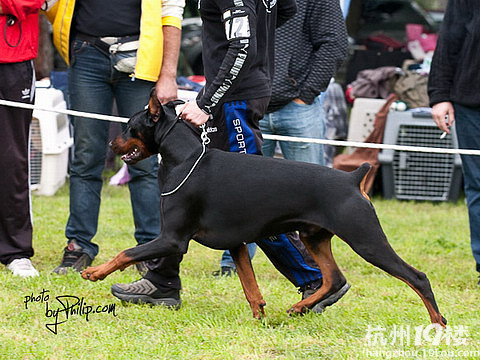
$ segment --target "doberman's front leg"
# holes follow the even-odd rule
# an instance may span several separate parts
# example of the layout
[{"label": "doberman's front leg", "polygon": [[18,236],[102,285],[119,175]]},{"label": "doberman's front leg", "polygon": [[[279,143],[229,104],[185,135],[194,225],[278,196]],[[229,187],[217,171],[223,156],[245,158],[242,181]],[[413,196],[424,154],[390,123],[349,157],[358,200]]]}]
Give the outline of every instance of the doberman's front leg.
[{"label": "doberman's front leg", "polygon": [[230,252],[235,263],[238,275],[242,285],[246,298],[250,305],[254,318],[259,319],[266,314],[264,312],[264,307],[266,304],[260,292],[249,256],[247,246],[244,244],[234,249],[230,249]]},{"label": "doberman's front leg", "polygon": [[[110,261],[101,265],[85,269],[82,273],[82,278],[92,281],[102,280],[111,273],[117,270],[123,270],[127,267],[140,261],[163,257],[176,254],[183,253],[186,251],[186,246],[181,246],[183,241],[173,240],[173,237],[162,237],[153,240],[147,243],[122,251]],[[167,238],[171,240],[164,240],[164,238]]]},{"label": "doberman's front leg", "polygon": [[93,267],[88,267],[87,269],[83,270],[81,274],[83,278],[92,281],[103,280],[107,276],[113,272],[119,269],[123,271],[127,267],[137,262],[127,256],[123,250],[116,256],[111,260],[104,264]]}]

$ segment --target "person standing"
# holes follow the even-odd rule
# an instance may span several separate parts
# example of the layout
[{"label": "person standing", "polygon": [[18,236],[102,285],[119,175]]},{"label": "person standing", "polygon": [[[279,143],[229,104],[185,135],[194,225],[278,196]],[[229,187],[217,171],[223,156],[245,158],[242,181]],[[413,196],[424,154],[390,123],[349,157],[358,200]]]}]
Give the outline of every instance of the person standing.
[{"label": "person standing", "polygon": [[[0,167],[2,174],[0,181],[0,260],[14,275],[25,277],[37,276],[38,272],[32,264],[30,259],[34,254],[32,243],[32,225],[29,174],[29,136],[33,110],[0,105],[0,116],[2,127],[0,134]],[[34,104],[35,84],[35,77],[32,59],[37,56],[39,31],[38,14],[40,7],[44,4],[44,0],[0,0],[0,28],[2,32],[0,40],[0,99],[30,104]]]},{"label": "person standing", "polygon": [[[267,108],[271,93],[271,81],[273,74],[274,38],[276,25],[280,26],[296,12],[295,0],[270,1],[266,0],[201,0],[198,5],[203,24],[202,53],[206,80],[206,84],[196,100],[185,104],[180,111],[183,119],[197,126],[207,124],[210,141],[210,148],[218,148],[226,151],[262,155],[262,140],[259,123]],[[301,290],[303,298],[310,295],[322,285],[322,275],[296,234],[274,236],[258,243],[278,270]],[[113,284],[112,293],[122,300],[134,302],[140,301],[155,303],[161,292],[157,283],[143,279],[143,281],[130,284]],[[321,305],[313,310],[319,312],[326,306],[333,304],[349,289],[346,283],[344,288],[333,294]],[[179,293],[175,293],[175,298],[180,301]],[[235,211],[233,203],[231,211]]]},{"label": "person standing", "polygon": [[[297,0],[298,13],[277,31],[276,43],[275,72],[272,87],[272,96],[265,116],[260,122],[261,134],[267,134],[298,137],[324,138],[324,120],[323,101],[319,95],[326,90],[332,78],[347,56],[348,37],[346,27],[338,0]],[[324,165],[323,146],[319,144],[287,142],[281,141],[280,146],[285,159],[314,163]],[[266,156],[273,156],[276,145],[276,140],[265,140],[263,144],[263,151]],[[292,38],[296,39],[293,43]]]},{"label": "person standing", "polygon": [[[143,109],[148,101],[151,89],[155,88],[158,99],[163,103],[177,99],[176,71],[180,42],[184,0],[134,0],[130,1],[114,0],[80,0],[74,1],[60,0],[47,14],[53,25],[54,44],[69,66],[68,79],[69,103],[72,110],[111,115],[113,101],[116,101],[119,116],[128,117]],[[70,213],[66,227],[67,246],[64,250],[62,261],[53,271],[58,274],[64,274],[70,269],[80,271],[89,266],[99,250],[97,245],[91,242],[97,231],[102,185],[102,172],[105,162],[109,126],[108,122],[74,116],[72,121],[74,130],[74,155],[70,165]],[[131,179],[128,184],[130,192],[135,228],[135,239],[139,245],[156,238],[160,231],[159,211],[152,208],[152,204],[159,204],[159,191],[157,179],[157,157],[153,156],[128,168]],[[155,272],[155,263],[146,263]],[[168,274],[163,273],[158,276],[168,278]]]},{"label": "person standing", "polygon": [[[471,0],[449,0],[447,6],[442,26],[432,61],[428,85],[428,91],[433,119],[440,130],[450,133],[450,128],[455,121],[459,148],[480,150],[480,70],[480,14],[478,2]],[[472,155],[461,155],[465,191],[469,216],[471,246],[476,266],[476,271],[480,273],[480,157]]]}]

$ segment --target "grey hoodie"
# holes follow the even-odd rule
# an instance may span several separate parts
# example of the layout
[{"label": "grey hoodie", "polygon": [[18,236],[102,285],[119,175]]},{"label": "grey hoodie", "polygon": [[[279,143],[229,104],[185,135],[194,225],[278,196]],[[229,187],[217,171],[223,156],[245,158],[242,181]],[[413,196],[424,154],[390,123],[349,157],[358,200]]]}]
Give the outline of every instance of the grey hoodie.
[{"label": "grey hoodie", "polygon": [[299,98],[310,105],[319,93],[326,90],[331,78],[346,57],[348,44],[346,26],[338,0],[297,0],[297,13],[277,30],[275,46],[275,71],[272,89],[271,101],[267,112],[272,112],[281,108],[294,99]]}]

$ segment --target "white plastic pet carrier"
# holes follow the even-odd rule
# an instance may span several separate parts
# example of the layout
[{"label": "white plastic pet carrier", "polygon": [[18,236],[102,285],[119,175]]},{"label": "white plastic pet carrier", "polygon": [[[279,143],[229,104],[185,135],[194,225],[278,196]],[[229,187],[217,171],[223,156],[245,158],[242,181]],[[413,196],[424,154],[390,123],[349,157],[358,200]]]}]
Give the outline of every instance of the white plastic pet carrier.
[{"label": "white plastic pet carrier", "polygon": [[[54,194],[65,182],[67,174],[69,147],[73,144],[73,140],[70,135],[69,122],[67,115],[63,114],[38,110],[34,110],[31,128],[30,145],[30,182],[32,190],[36,190],[36,194],[50,196]],[[44,81],[37,82],[35,105],[47,108],[66,109],[66,104],[64,100],[63,93],[59,90],[49,87],[47,88]]]}]

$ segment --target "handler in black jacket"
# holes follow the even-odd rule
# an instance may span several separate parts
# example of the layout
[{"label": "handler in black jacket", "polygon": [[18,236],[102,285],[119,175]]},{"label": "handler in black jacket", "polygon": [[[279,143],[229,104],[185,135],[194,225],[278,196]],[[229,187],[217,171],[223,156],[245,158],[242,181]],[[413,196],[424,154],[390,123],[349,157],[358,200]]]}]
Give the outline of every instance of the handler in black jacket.
[{"label": "handler in black jacket", "polygon": [[[449,127],[456,121],[456,131],[460,148],[465,149],[480,149],[480,8],[477,0],[449,0],[437,45],[433,58],[429,81],[428,89],[433,118],[439,128],[449,134]],[[476,270],[480,273],[480,157],[472,155],[461,155],[465,189],[469,213],[471,245],[476,264]]]}]

